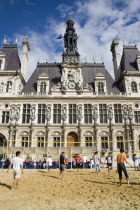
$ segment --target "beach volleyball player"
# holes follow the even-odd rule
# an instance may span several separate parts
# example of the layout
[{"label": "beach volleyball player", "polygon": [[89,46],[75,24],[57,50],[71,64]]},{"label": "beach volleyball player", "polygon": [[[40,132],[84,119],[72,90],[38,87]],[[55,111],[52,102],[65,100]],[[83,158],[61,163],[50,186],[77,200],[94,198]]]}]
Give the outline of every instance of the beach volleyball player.
[{"label": "beach volleyball player", "polygon": [[62,180],[64,176],[65,162],[65,154],[63,151],[60,156],[60,169],[59,167],[60,171],[59,178],[62,178]]},{"label": "beach volleyball player", "polygon": [[22,170],[22,175],[23,173],[23,162],[21,158],[20,157],[20,151],[17,151],[16,153],[16,157],[13,158],[10,165],[9,165],[7,173],[8,171],[9,173],[9,169],[10,169],[12,165],[13,167],[13,172],[14,180],[13,185],[11,189],[13,188],[18,189],[18,181],[19,183],[21,168]]}]

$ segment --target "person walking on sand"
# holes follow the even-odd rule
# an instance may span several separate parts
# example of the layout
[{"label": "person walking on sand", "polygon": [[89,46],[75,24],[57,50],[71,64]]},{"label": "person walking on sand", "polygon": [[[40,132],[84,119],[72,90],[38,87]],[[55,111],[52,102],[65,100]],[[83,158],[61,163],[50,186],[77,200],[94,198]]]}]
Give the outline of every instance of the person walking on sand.
[{"label": "person walking on sand", "polygon": [[129,186],[129,178],[124,162],[125,162],[131,166],[132,167],[134,166],[130,164],[127,160],[126,156],[124,152],[124,149],[120,149],[120,154],[117,155],[117,167],[119,175],[119,181],[121,186],[122,182],[122,170],[126,178],[128,184]]},{"label": "person walking on sand", "polygon": [[101,159],[97,151],[96,153],[95,151],[94,155],[94,159],[93,157],[94,161],[95,167],[97,173],[99,173],[101,170]]},{"label": "person walking on sand", "polygon": [[107,166],[109,174],[111,169],[112,169],[113,159],[111,153],[109,152],[107,157],[105,159],[104,165],[107,160]]},{"label": "person walking on sand", "polygon": [[51,156],[49,157],[47,163],[48,161],[48,173],[50,173],[52,168],[52,157]]},{"label": "person walking on sand", "polygon": [[13,185],[11,189],[16,188],[14,189],[18,189],[18,184],[20,177],[20,169],[22,169],[22,175],[23,173],[23,162],[21,158],[20,157],[20,151],[17,151],[16,153],[16,157],[13,158],[10,165],[9,166],[7,172],[9,172],[9,170],[11,167],[12,165],[13,167],[13,172],[14,180]]},{"label": "person walking on sand", "polygon": [[136,154],[133,154],[132,160],[133,158],[135,170],[139,170],[139,162],[138,158]]},{"label": "person walking on sand", "polygon": [[62,180],[64,176],[65,162],[65,154],[63,151],[60,156],[60,171],[59,178],[62,178]]},{"label": "person walking on sand", "polygon": [[77,172],[79,172],[80,164],[82,160],[82,159],[79,154],[78,154],[76,158],[76,164]]}]

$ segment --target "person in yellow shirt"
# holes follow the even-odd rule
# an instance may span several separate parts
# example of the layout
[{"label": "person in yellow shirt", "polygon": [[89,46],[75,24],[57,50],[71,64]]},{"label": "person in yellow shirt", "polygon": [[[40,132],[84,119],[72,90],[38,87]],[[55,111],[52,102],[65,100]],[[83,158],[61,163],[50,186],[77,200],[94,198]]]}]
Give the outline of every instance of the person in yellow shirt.
[{"label": "person in yellow shirt", "polygon": [[129,178],[124,162],[125,162],[131,166],[132,167],[134,166],[130,164],[127,160],[126,156],[124,152],[124,149],[120,149],[120,154],[117,155],[117,164],[119,176],[120,186],[122,184],[121,180],[122,182],[122,170],[124,174],[128,183],[129,186]]}]

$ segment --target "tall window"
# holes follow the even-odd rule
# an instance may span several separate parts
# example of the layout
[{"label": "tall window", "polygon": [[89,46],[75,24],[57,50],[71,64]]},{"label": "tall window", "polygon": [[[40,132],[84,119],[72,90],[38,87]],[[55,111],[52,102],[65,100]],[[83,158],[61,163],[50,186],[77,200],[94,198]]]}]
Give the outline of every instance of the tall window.
[{"label": "tall window", "polygon": [[40,92],[41,92],[45,93],[46,91],[46,82],[41,82],[40,88]]},{"label": "tall window", "polygon": [[6,92],[11,92],[12,90],[12,82],[10,81],[7,82]]},{"label": "tall window", "polygon": [[69,104],[69,123],[72,124],[77,122],[76,109],[77,111],[76,107],[76,104]]},{"label": "tall window", "polygon": [[88,124],[92,123],[92,105],[90,104],[84,104],[84,121],[87,125]]},{"label": "tall window", "polygon": [[121,104],[114,104],[114,113],[115,119],[115,123],[122,123],[122,111]]},{"label": "tall window", "polygon": [[9,123],[9,111],[3,111],[2,114],[2,123]]},{"label": "tall window", "polygon": [[42,137],[38,137],[37,139],[38,143],[38,147],[45,147],[45,140],[44,136]]},{"label": "tall window", "polygon": [[38,104],[38,123],[41,124],[45,123],[45,116],[46,104]]},{"label": "tall window", "polygon": [[31,142],[29,142],[29,137],[28,136],[24,136],[23,138],[22,136],[22,147],[30,147],[31,146]]},{"label": "tall window", "polygon": [[140,123],[140,111],[134,111],[135,124],[136,123]]},{"label": "tall window", "polygon": [[92,146],[92,137],[85,137],[85,141],[86,143],[85,142],[86,147]]},{"label": "tall window", "polygon": [[99,82],[98,85],[98,93],[104,93],[104,84],[101,82]]},{"label": "tall window", "polygon": [[0,70],[2,66],[2,60],[0,60]]},{"label": "tall window", "polygon": [[136,82],[132,82],[131,85],[132,92],[135,93],[137,92],[137,86]]},{"label": "tall window", "polygon": [[101,137],[101,148],[104,149],[108,149],[108,137]]},{"label": "tall window", "polygon": [[31,105],[29,104],[23,104],[23,110],[22,119],[22,123],[29,123],[30,121],[30,117]]},{"label": "tall window", "polygon": [[105,104],[99,104],[99,111],[100,119],[100,123],[107,123],[107,105]]},{"label": "tall window", "polygon": [[60,147],[60,137],[55,137],[53,138],[54,146],[55,147]]},{"label": "tall window", "polygon": [[123,136],[117,136],[117,148],[122,149],[120,148],[124,149]]},{"label": "tall window", "polygon": [[53,107],[53,122],[54,124],[61,123],[61,104],[54,104]]}]

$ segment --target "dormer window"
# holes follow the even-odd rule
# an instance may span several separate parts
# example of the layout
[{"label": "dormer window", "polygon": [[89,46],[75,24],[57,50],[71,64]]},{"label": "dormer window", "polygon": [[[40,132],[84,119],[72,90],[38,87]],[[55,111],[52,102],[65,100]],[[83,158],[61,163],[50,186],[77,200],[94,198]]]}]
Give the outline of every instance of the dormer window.
[{"label": "dormer window", "polygon": [[49,78],[47,74],[45,73],[41,73],[43,74],[39,74],[39,76],[37,80],[37,92],[40,93],[45,93],[45,94],[49,92]]},{"label": "dormer window", "polygon": [[0,70],[4,70],[5,62],[5,55],[1,50],[0,52]]},{"label": "dormer window", "polygon": [[98,93],[104,93],[104,84],[101,82],[99,82],[98,85]]},{"label": "dormer window", "polygon": [[137,86],[136,82],[132,82],[131,85],[131,89],[133,93],[137,93]]},{"label": "dormer window", "polygon": [[7,82],[6,92],[11,92],[12,90],[12,82],[10,81]]}]

